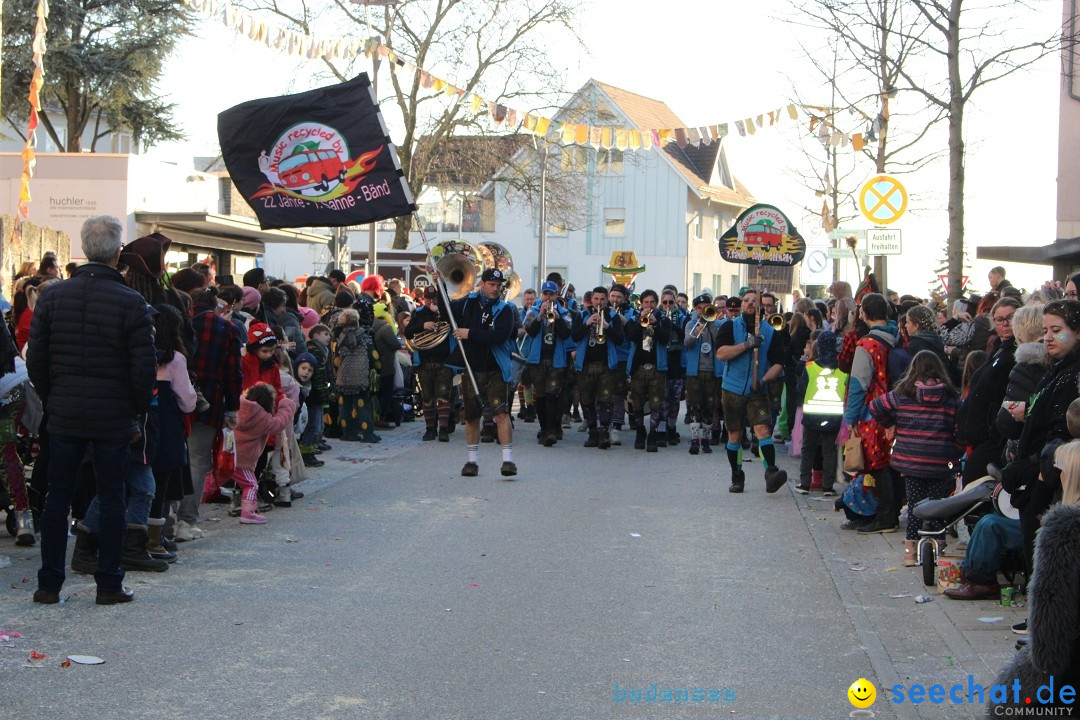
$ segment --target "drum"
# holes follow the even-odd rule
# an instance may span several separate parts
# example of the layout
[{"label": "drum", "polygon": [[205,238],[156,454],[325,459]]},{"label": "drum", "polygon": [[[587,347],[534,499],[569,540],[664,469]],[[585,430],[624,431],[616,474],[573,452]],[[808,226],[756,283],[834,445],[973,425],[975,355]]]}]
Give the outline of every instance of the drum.
[{"label": "drum", "polygon": [[1012,506],[1010,494],[1003,489],[1002,485],[998,484],[993,492],[992,499],[994,507],[1002,516],[1015,520],[1020,520],[1020,511]]}]

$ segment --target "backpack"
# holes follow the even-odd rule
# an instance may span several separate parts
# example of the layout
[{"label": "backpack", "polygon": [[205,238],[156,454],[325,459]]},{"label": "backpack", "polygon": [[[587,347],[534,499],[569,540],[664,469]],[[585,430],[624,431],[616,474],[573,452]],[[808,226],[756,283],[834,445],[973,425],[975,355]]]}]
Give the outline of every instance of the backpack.
[{"label": "backpack", "polygon": [[888,383],[887,391],[891,391],[902,378],[911,362],[912,356],[909,350],[905,347],[889,346],[876,338],[866,336],[872,341],[883,347],[886,357],[887,385]]}]

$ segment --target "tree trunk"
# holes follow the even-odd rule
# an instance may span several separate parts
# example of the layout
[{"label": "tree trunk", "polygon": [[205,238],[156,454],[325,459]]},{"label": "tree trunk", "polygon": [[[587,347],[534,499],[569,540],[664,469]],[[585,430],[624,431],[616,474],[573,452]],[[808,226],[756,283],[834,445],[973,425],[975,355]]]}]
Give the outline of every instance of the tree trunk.
[{"label": "tree trunk", "polygon": [[408,215],[395,218],[395,233],[392,248],[396,250],[404,250],[408,248],[410,240],[410,235],[413,219],[413,215]]},{"label": "tree trunk", "polygon": [[963,120],[965,100],[963,96],[963,84],[960,72],[960,26],[961,0],[952,0],[949,14],[948,65],[950,96],[948,121],[949,133],[949,163],[950,175],[948,211],[949,215],[948,258],[948,295],[950,300],[960,299],[963,291],[964,237],[964,187],[965,173],[964,164],[965,156],[963,134]]}]

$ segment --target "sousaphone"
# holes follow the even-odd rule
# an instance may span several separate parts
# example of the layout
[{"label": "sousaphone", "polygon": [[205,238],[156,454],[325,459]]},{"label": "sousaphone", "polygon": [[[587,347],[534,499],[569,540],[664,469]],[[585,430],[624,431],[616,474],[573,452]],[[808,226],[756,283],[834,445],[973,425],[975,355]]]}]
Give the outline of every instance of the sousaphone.
[{"label": "sousaphone", "polygon": [[520,276],[514,271],[512,257],[509,251],[499,243],[486,241],[478,244],[479,248],[490,253],[493,260],[493,267],[503,272],[508,277],[505,300],[511,301],[521,292],[522,284]]}]

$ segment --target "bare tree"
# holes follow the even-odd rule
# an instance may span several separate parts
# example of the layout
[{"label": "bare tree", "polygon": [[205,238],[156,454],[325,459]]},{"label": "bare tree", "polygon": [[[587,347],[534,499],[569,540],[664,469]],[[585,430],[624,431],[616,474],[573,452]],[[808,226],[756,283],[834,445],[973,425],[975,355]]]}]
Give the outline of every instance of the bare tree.
[{"label": "bare tree", "polygon": [[[419,196],[429,180],[430,162],[437,155],[430,148],[455,135],[490,133],[486,106],[473,112],[470,101],[474,94],[522,109],[535,108],[538,112],[558,106],[550,90],[561,85],[560,75],[544,44],[544,31],[556,30],[574,37],[573,21],[581,0],[404,0],[377,10],[378,20],[371,27],[396,55],[428,71],[441,73],[448,81],[461,83],[452,97],[426,87],[420,74],[390,73],[393,106],[399,111],[405,132],[398,146],[401,163],[414,195]],[[359,28],[367,26],[367,9],[344,0],[334,0],[329,4],[287,3],[276,0],[248,0],[247,8],[272,12],[307,34],[326,22],[339,30],[348,22]],[[408,246],[411,218],[397,218],[393,248],[402,250]],[[353,75],[354,69],[323,58],[332,75],[343,80]],[[497,132],[515,131],[525,118],[503,125]]]},{"label": "bare tree", "polygon": [[[829,106],[815,111],[816,126],[826,154],[825,171],[815,154],[809,156],[814,170],[798,173],[802,183],[826,199],[826,231],[859,214],[854,194],[865,173],[859,173],[857,163],[841,161],[842,154],[830,142],[833,130],[859,135],[862,143],[853,156],[871,160],[876,173],[902,174],[915,172],[943,156],[943,151],[928,150],[924,141],[931,128],[945,116],[938,108],[928,114],[920,98],[918,110],[898,113],[889,105],[900,89],[900,72],[922,46],[929,27],[922,15],[900,0],[805,0],[793,22],[825,33],[829,51],[809,49],[804,42],[802,50],[819,77],[829,84],[831,97]],[[882,283],[886,282],[884,258],[876,258],[875,273]],[[798,99],[806,107],[806,99]]]},{"label": "bare tree", "polygon": [[919,74],[905,64],[889,61],[904,86],[923,97],[928,104],[946,114],[948,122],[949,192],[948,208],[949,218],[948,254],[949,298],[954,299],[961,297],[964,257],[964,208],[965,160],[964,115],[969,102],[980,88],[1030,66],[1048,54],[1059,52],[1064,43],[1070,45],[1075,41],[1059,29],[1048,37],[1026,38],[1012,30],[1024,15],[1035,10],[1030,3],[1019,0],[976,2],[961,0],[909,0],[929,26],[928,34],[913,37],[921,53],[941,64],[933,73]]}]

